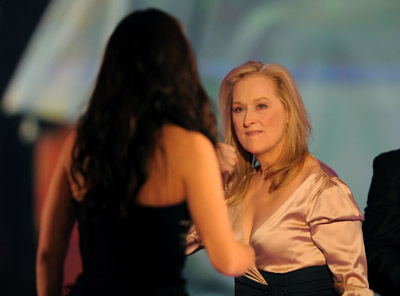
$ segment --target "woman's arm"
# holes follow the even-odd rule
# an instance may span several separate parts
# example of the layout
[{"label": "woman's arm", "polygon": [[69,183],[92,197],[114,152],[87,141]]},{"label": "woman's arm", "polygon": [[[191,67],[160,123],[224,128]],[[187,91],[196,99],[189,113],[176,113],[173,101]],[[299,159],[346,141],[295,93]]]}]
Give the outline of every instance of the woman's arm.
[{"label": "woman's arm", "polygon": [[254,252],[252,248],[235,240],[230,223],[227,209],[224,199],[221,175],[215,150],[210,141],[204,136],[198,133],[191,132],[187,144],[184,155],[182,159],[182,177],[186,188],[189,209],[193,220],[202,239],[202,243],[205,247],[211,261],[217,270],[226,275],[231,276],[235,276],[242,275],[254,262]]},{"label": "woman's arm", "polygon": [[324,254],[328,266],[333,275],[336,290],[342,295],[374,295],[373,291],[369,289],[367,274],[367,264],[361,226],[361,222],[363,218],[349,188],[343,182],[336,178],[332,178],[313,200],[311,209],[306,218],[310,229],[312,239],[314,243]]},{"label": "woman's arm", "polygon": [[48,194],[45,203],[41,219],[39,237],[39,243],[37,252],[36,273],[37,288],[38,296],[61,295],[62,291],[63,273],[63,267],[70,236],[75,219],[73,208],[73,199],[68,180],[68,174],[70,159],[74,138],[71,134],[67,139],[62,150],[51,181]]},{"label": "woman's arm", "polygon": [[[216,148],[216,153],[220,170],[224,185],[226,179],[230,174],[234,172],[237,162],[237,158],[235,149],[232,145],[221,142],[218,142]],[[201,238],[194,224],[190,228],[186,237],[186,254],[190,255],[204,248]]]}]

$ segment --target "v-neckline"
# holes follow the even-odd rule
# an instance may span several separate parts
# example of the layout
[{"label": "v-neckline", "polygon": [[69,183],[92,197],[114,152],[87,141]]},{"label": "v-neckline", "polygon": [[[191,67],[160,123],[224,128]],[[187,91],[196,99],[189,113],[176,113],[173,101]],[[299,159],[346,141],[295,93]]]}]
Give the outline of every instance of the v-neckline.
[{"label": "v-neckline", "polygon": [[311,155],[314,160],[316,160],[317,164],[318,164],[319,168],[317,169],[308,176],[307,177],[289,196],[277,209],[275,212],[274,212],[264,221],[255,229],[252,226],[251,231],[249,237],[245,236],[245,232],[243,228],[243,203],[241,203],[240,208],[240,225],[243,237],[247,237],[245,238],[248,239],[248,242],[251,242],[253,238],[258,231],[260,229],[275,216],[284,209],[289,202],[289,201],[293,199],[293,198],[300,189],[311,180],[313,176],[317,175],[317,173],[321,173],[322,168],[319,162],[315,157]]}]

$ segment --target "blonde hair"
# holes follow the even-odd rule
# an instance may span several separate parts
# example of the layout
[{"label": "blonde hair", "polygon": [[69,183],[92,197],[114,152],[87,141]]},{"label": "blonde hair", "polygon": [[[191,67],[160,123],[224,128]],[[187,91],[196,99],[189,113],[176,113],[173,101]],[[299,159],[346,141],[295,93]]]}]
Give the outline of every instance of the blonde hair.
[{"label": "blonde hair", "polygon": [[238,164],[235,169],[235,172],[230,176],[225,184],[226,196],[228,200],[228,205],[233,205],[243,199],[249,185],[250,179],[254,164],[254,157],[242,147],[236,136],[232,121],[232,101],[233,89],[236,83],[245,77],[252,75],[261,75],[272,80],[276,87],[276,93],[288,114],[289,118],[285,145],[278,160],[267,169],[264,177],[272,182],[268,191],[272,192],[289,183],[300,171],[304,163],[305,158],[308,153],[308,139],[311,133],[311,126],[309,122],[308,115],[293,78],[289,71],[284,67],[278,64],[263,64],[259,62],[249,61],[235,68],[229,72],[222,82],[218,96],[220,115],[220,123],[221,133],[225,142],[234,146],[238,152]]}]

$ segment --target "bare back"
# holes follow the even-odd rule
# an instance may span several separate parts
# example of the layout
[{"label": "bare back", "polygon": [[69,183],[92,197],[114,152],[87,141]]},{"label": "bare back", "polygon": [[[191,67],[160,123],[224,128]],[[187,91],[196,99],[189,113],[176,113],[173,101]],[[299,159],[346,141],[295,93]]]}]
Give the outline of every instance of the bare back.
[{"label": "bare back", "polygon": [[149,163],[148,177],[141,189],[137,198],[139,204],[150,206],[166,206],[176,204],[182,202],[186,197],[186,192],[183,178],[182,177],[182,155],[187,153],[191,132],[174,125],[165,125],[162,129],[160,135],[160,145],[156,148],[154,158]]}]

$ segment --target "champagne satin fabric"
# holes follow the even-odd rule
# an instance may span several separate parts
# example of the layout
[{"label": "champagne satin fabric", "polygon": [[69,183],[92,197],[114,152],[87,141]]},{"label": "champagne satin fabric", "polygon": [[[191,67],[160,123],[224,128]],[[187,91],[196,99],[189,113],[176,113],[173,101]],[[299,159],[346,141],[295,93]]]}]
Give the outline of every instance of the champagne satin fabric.
[{"label": "champagne satin fabric", "polygon": [[[333,274],[336,289],[343,295],[374,295],[372,290],[368,290],[367,267],[361,224],[364,219],[347,185],[331,172],[329,168],[322,165],[319,170],[311,174],[281,206],[278,210],[259,227],[252,232],[250,242],[256,253],[256,260],[255,265],[246,275],[250,278],[263,284],[267,284],[257,269],[270,272],[284,273],[311,266],[327,265]],[[243,240],[241,203],[230,209],[231,222],[237,239]],[[196,248],[196,243],[200,243],[196,233],[191,233],[188,237],[188,253]]]}]

